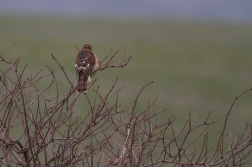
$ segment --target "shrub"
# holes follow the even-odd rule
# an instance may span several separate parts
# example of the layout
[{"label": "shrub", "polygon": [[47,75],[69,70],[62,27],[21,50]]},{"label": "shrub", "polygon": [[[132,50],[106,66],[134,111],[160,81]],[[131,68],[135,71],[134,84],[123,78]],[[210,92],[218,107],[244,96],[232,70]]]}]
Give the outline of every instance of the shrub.
[{"label": "shrub", "polygon": [[[27,78],[24,77],[29,75],[26,70],[27,66],[19,67],[20,57],[13,62],[0,57],[1,69],[0,84],[0,92],[1,96],[0,105],[0,164],[7,167],[16,166],[58,166],[137,166],[141,167],[154,166],[185,166],[189,167],[204,166],[208,167],[213,166],[241,166],[252,163],[250,155],[252,150],[251,129],[251,125],[233,135],[227,129],[227,121],[233,106],[240,97],[252,89],[250,89],[236,97],[228,112],[216,120],[210,120],[211,113],[200,123],[196,125],[196,116],[189,115],[188,119],[181,130],[176,130],[174,127],[175,116],[170,116],[165,122],[159,122],[158,119],[159,114],[164,111],[154,111],[156,99],[148,104],[144,109],[137,108],[137,104],[141,99],[141,95],[145,88],[149,83],[142,87],[130,108],[124,109],[121,108],[118,99],[121,88],[115,88],[118,79],[116,79],[110,90],[109,89],[104,97],[99,92],[99,87],[95,90],[91,90],[95,81],[91,82],[88,94],[77,94],[74,83],[70,81],[64,69],[56,58],[52,54],[52,57],[58,65],[65,77],[69,83],[69,92],[65,94],[61,98],[58,83],[53,70],[48,67],[48,73],[43,75],[39,72],[34,74]],[[92,72],[92,76],[101,71],[110,68],[121,68],[127,65],[132,57],[127,57],[115,65],[113,59],[117,52],[114,54],[109,53],[104,59],[99,62],[100,67]],[[89,107],[85,109],[85,114],[83,118],[77,117],[73,115],[75,105],[80,96],[84,96],[88,102]],[[222,127],[219,126],[220,134],[213,148],[208,145],[212,137],[207,133],[207,129],[211,126],[223,120]],[[40,89],[37,83],[51,77],[51,81],[48,87]],[[56,87],[56,92],[52,98],[47,93],[52,87]],[[90,101],[89,94],[93,95],[94,99]],[[196,145],[200,140],[202,143],[198,148]],[[115,97],[114,102],[108,100]]]}]

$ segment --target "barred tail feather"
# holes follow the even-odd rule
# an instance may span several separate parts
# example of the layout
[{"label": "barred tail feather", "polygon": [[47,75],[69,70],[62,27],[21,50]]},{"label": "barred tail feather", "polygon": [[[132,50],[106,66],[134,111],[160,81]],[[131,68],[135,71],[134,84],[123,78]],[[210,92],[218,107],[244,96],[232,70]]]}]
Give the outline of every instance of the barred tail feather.
[{"label": "barred tail feather", "polygon": [[84,72],[82,71],[80,71],[78,75],[80,76],[78,76],[77,91],[80,92],[86,93],[87,91],[87,80],[85,78]]}]

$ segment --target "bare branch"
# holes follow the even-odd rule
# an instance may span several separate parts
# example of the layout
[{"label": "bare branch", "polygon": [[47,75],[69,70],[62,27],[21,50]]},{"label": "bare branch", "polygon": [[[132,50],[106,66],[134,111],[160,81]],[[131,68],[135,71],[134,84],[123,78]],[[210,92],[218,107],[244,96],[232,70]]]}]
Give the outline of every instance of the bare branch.
[{"label": "bare branch", "polygon": [[[132,105],[127,108],[122,108],[119,102],[119,95],[123,87],[117,87],[119,77],[115,80],[103,96],[99,86],[85,94],[76,93],[74,82],[70,81],[64,68],[52,54],[53,58],[68,81],[69,91],[63,95],[59,87],[58,79],[53,70],[47,66],[48,74],[42,74],[42,69],[33,74],[27,73],[26,66],[19,66],[20,57],[13,61],[5,59],[0,54],[0,66],[5,68],[0,69],[0,166],[6,167],[13,166],[34,166],[38,167],[51,166],[57,167],[74,166],[110,166],[117,167],[134,166],[138,167],[157,166],[164,166],[197,167],[202,166],[206,167],[215,166],[249,166],[252,161],[251,155],[252,149],[252,124],[239,125],[233,134],[231,127],[227,128],[230,113],[237,100],[252,89],[247,90],[235,98],[228,112],[211,121],[211,111],[204,119],[196,121],[197,113],[190,114],[186,122],[178,122],[184,126],[180,130],[176,126],[176,117],[172,115],[160,122],[159,115],[166,110],[157,111],[156,106],[158,96],[152,101],[148,100],[147,105],[142,108],[138,107],[138,103],[144,95],[144,89],[154,82],[144,85],[137,94]],[[92,72],[92,76],[110,68],[124,68],[132,58],[131,56],[126,57],[124,52],[124,57],[119,63],[115,63],[114,59],[118,52],[112,53],[112,49],[99,63],[100,67]],[[223,121],[222,127],[218,129],[220,133],[216,142],[212,141],[212,134],[207,130],[212,126]],[[82,107],[75,105],[82,95]],[[96,83],[96,79],[89,85],[89,89],[93,89]],[[40,82],[49,84],[44,89],[40,88]],[[55,94],[48,96],[55,89]],[[78,112],[83,116],[79,117]]]}]

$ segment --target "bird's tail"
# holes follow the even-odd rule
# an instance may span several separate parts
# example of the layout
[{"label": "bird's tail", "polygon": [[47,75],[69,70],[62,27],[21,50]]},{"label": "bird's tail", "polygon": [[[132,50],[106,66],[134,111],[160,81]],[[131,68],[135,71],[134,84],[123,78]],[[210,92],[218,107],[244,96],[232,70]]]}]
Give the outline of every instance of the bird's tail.
[{"label": "bird's tail", "polygon": [[80,92],[86,93],[87,91],[87,80],[85,76],[83,71],[80,71],[78,74],[78,80],[77,87],[77,91]]}]

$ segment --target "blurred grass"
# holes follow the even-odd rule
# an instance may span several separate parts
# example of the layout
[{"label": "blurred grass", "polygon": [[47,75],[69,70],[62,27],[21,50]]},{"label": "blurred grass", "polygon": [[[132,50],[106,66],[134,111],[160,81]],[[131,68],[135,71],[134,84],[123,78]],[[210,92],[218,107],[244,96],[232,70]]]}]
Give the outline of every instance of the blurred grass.
[{"label": "blurred grass", "polygon": [[[129,65],[122,69],[112,69],[98,73],[93,79],[99,79],[93,88],[95,90],[99,84],[101,93],[105,94],[112,85],[116,77],[119,77],[118,87],[125,86],[121,92],[119,101],[123,107],[128,108],[132,106],[135,98],[142,86],[154,80],[152,85],[147,87],[140,98],[139,107],[145,109],[149,98],[153,100],[159,94],[155,112],[166,108],[165,113],[158,119],[165,120],[172,114],[176,114],[178,127],[183,126],[182,122],[188,118],[189,113],[197,112],[197,119],[202,122],[208,111],[212,111],[212,118],[216,118],[227,112],[234,98],[247,89],[252,88],[252,46],[252,24],[247,24],[194,21],[183,21],[152,18],[145,19],[129,18],[81,17],[14,15],[0,14],[1,29],[0,34],[0,54],[7,59],[13,59],[21,55],[21,64],[29,64],[28,70],[33,73],[42,69],[44,73],[48,72],[46,65],[56,70],[58,81],[64,83],[63,89],[69,90],[68,84],[63,74],[51,57],[51,52],[65,69],[71,80],[75,82],[75,70],[72,64],[75,60],[77,52],[75,45],[80,48],[87,43],[92,44],[94,53],[101,59],[113,49],[113,53],[118,50],[117,58],[118,62],[123,56],[126,47],[126,55],[132,55],[134,60]],[[252,100],[252,94],[248,93],[238,101],[231,113],[230,122],[235,126],[239,121],[244,128],[246,123],[251,123]],[[81,108],[81,97],[77,107]],[[76,114],[83,115],[80,109]],[[20,50],[14,47],[13,43],[17,45]]]}]

